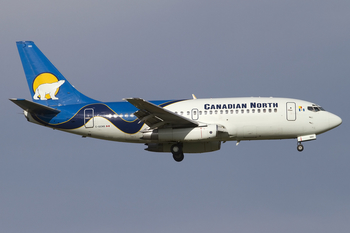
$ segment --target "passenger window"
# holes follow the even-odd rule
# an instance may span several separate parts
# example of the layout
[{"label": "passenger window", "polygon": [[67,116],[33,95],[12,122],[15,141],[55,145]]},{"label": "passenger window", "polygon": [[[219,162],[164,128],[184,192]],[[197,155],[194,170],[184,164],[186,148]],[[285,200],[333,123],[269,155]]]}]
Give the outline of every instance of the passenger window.
[{"label": "passenger window", "polygon": [[181,111],[180,114],[183,115],[183,111]]},{"label": "passenger window", "polygon": [[230,110],[230,113],[233,114],[234,112],[234,110]]},{"label": "passenger window", "polygon": [[266,113],[266,109],[263,109],[263,112]]},{"label": "passenger window", "polygon": [[274,112],[277,113],[277,109],[274,109]]},{"label": "passenger window", "polygon": [[212,110],[209,111],[210,115],[214,112]]},{"label": "passenger window", "polygon": [[227,110],[225,110],[225,113],[228,114],[230,112]]},{"label": "passenger window", "polygon": [[258,111],[259,114],[261,111],[261,109],[256,110]]},{"label": "passenger window", "polygon": [[207,115],[207,111],[204,111],[204,115]]},{"label": "passenger window", "polygon": [[246,112],[249,113],[249,109],[247,109]]},{"label": "passenger window", "polygon": [[223,110],[220,110],[220,114],[223,114]]},{"label": "passenger window", "polygon": [[219,113],[218,112],[218,110],[215,110],[215,114]]},{"label": "passenger window", "polygon": [[239,112],[239,110],[236,110],[236,114],[240,113]]},{"label": "passenger window", "polygon": [[190,111],[187,111],[187,115],[190,115]]},{"label": "passenger window", "polygon": [[255,113],[255,109],[252,109],[252,113]]},{"label": "passenger window", "polygon": [[202,111],[199,111],[199,115],[202,115]]},{"label": "passenger window", "polygon": [[244,109],[243,110],[242,108],[241,113],[244,113]]},{"label": "passenger window", "polygon": [[269,109],[269,113],[273,112],[272,111],[272,109]]}]

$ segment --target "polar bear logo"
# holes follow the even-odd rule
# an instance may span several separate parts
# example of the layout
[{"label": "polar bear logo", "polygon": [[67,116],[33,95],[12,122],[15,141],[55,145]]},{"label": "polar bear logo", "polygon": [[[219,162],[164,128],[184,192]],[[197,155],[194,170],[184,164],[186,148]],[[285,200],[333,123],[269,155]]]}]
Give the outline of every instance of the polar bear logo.
[{"label": "polar bear logo", "polygon": [[58,89],[65,81],[66,80],[59,80],[59,81],[52,83],[45,83],[38,86],[35,91],[35,96],[34,94],[33,99],[38,100],[40,95],[40,100],[46,100],[48,99],[44,96],[48,94],[49,94],[52,100],[58,100],[58,99],[55,95]]}]

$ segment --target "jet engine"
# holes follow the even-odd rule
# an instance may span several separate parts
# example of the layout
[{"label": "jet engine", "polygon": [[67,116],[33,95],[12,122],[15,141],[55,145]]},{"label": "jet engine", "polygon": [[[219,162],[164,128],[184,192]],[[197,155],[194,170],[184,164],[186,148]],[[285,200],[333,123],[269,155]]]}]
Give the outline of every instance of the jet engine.
[{"label": "jet engine", "polygon": [[217,137],[218,131],[218,126],[216,125],[206,125],[208,126],[189,128],[171,128],[157,129],[145,132],[141,138],[146,140],[169,141],[194,141],[211,139]]}]

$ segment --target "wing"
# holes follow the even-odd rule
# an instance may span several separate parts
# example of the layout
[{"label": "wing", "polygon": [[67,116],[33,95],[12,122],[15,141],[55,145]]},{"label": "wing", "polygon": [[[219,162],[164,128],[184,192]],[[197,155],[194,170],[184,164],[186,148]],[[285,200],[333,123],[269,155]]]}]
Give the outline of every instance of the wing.
[{"label": "wing", "polygon": [[151,128],[160,128],[170,126],[168,127],[176,128],[195,127],[199,124],[196,122],[174,113],[161,107],[140,98],[128,98],[124,99],[139,109],[139,110],[133,114],[138,117],[140,121],[145,123]]}]

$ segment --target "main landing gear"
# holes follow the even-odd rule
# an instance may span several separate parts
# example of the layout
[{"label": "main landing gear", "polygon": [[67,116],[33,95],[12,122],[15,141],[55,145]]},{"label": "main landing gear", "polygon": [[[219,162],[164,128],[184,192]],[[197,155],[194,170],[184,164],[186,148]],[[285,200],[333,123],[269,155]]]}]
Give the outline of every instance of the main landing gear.
[{"label": "main landing gear", "polygon": [[184,159],[184,155],[182,149],[182,144],[178,143],[171,146],[171,151],[173,155],[173,157],[176,162],[180,162]]}]

